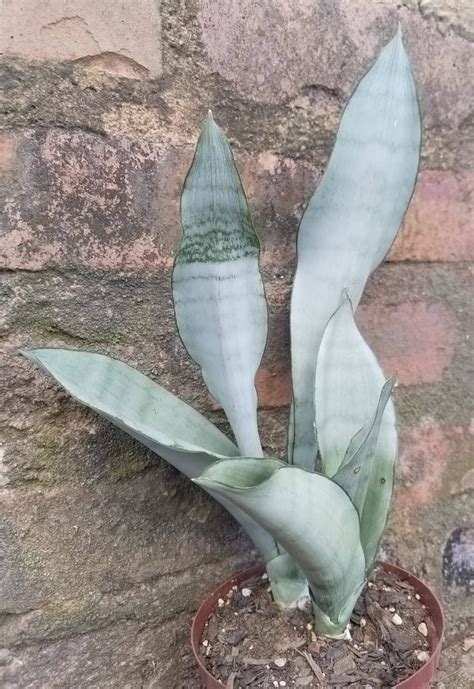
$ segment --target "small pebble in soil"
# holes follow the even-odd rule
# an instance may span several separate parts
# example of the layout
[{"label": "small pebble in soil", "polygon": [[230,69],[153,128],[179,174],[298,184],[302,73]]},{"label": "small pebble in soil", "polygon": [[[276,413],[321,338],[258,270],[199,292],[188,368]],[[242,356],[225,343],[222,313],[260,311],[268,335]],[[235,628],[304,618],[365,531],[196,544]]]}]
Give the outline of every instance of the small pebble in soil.
[{"label": "small pebble in soil", "polygon": [[423,622],[421,622],[418,626],[418,630],[422,635],[426,637],[428,636],[428,632],[427,625]]},{"label": "small pebble in soil", "polygon": [[426,662],[429,660],[430,656],[429,652],[427,651],[417,651],[416,654],[416,658],[421,662]]},{"label": "small pebble in soil", "polygon": [[285,667],[286,663],[287,663],[287,659],[283,657],[276,657],[273,662],[276,667],[281,668]]},{"label": "small pebble in soil", "polygon": [[241,590],[242,596],[246,597],[250,597],[252,594],[252,593],[251,589],[247,588],[244,588]]},{"label": "small pebble in soil", "polygon": [[224,606],[225,602],[222,598],[219,598],[218,601],[218,606],[220,607]]},{"label": "small pebble in soil", "polygon": [[394,625],[399,626],[403,624],[402,618],[397,614],[399,613],[395,613],[392,617],[392,621]]}]

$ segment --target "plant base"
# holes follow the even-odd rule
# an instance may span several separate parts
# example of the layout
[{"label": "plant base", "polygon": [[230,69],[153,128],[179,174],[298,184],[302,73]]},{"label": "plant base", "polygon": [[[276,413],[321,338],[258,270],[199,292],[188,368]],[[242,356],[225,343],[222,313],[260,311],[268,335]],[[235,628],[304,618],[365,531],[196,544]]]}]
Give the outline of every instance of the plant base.
[{"label": "plant base", "polygon": [[[350,642],[321,639],[311,642],[311,634],[306,628],[310,613],[295,612],[290,624],[278,612],[273,616],[274,607],[269,602],[265,587],[260,577],[264,570],[261,566],[256,566],[228,580],[204,601],[193,622],[192,635],[193,650],[204,686],[210,689],[223,688],[226,683],[227,674],[222,675],[219,657],[234,655],[239,659],[233,669],[243,673],[242,656],[250,657],[243,678],[255,671],[256,675],[277,680],[286,680],[288,686],[292,686],[292,668],[298,660],[303,674],[314,672],[313,682],[310,677],[307,686],[312,687],[321,685],[317,678],[317,671],[332,672],[332,667],[325,667],[324,660],[328,652],[339,659],[338,669],[344,665],[344,656],[348,659],[348,673],[361,672],[361,683],[364,675],[360,667],[350,670],[354,647],[346,646]],[[410,643],[409,631],[415,631],[416,647],[419,639],[420,651],[431,657],[410,676],[391,686],[407,689],[427,689],[434,675],[439,656],[443,631],[443,618],[439,602],[424,584],[407,572],[393,565],[379,563],[382,570],[375,580],[375,587],[369,588],[360,604],[359,618],[365,604],[369,605],[370,617],[366,628],[362,630],[357,623],[357,613],[354,617],[353,633],[359,639],[355,649],[365,650],[361,639],[371,638],[371,633],[379,627],[383,631],[383,626],[392,615],[389,611],[389,598],[399,592],[399,603],[394,604],[406,618],[405,626],[397,627],[390,623],[393,634],[397,637],[395,648],[403,651],[404,642]],[[273,625],[280,625],[276,636],[293,642],[303,640],[297,651],[276,652],[271,642],[265,650],[266,634],[262,633],[263,645],[259,646],[258,631],[266,625],[271,630]],[[218,599],[226,600],[233,586],[238,586],[254,578],[247,586],[255,592],[244,600],[239,592],[230,593],[230,606],[219,610]],[[213,656],[211,665],[219,676],[224,678],[222,683],[209,672],[201,652],[210,647],[203,647],[200,642],[209,636],[211,641]],[[418,614],[427,620],[428,639],[412,628],[414,623],[418,624]],[[225,640],[220,647],[216,634],[216,624],[225,627]],[[278,656],[289,661],[285,669],[278,668],[273,661]],[[377,586],[383,598],[382,606],[370,604],[372,600],[377,600]],[[310,663],[305,667],[305,653],[317,661],[312,671]],[[251,625],[245,630],[249,638],[244,642],[238,638],[246,624]],[[382,615],[382,624],[375,623],[371,629],[371,616]],[[252,616],[247,613],[257,606],[259,612],[252,623]],[[268,652],[268,662],[253,663],[252,658],[262,660]],[[228,647],[227,634],[234,634],[234,639]],[[383,590],[391,588],[390,581],[395,583],[392,594]],[[408,613],[413,615],[415,621],[408,625]],[[413,658],[413,650],[406,652],[407,659]],[[210,627],[206,630],[206,623],[211,615]],[[415,592],[407,590],[408,585],[413,586]],[[237,676],[233,687],[239,687]],[[252,637],[256,626],[258,636]],[[390,666],[390,651],[386,659]],[[401,601],[407,597],[412,603]],[[249,650],[249,644],[253,645],[253,651]],[[415,595],[420,601],[414,601]],[[243,617],[239,618],[241,609]]]}]

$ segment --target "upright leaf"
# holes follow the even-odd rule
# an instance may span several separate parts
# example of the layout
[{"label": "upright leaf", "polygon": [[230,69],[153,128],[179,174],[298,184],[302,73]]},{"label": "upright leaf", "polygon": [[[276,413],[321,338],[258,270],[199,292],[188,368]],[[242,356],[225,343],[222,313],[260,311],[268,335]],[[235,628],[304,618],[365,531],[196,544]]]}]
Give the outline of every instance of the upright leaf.
[{"label": "upright leaf", "polygon": [[[147,377],[121,361],[99,354],[83,351],[46,348],[29,350],[21,352],[61,385],[74,399],[93,410],[132,436],[190,478],[198,477],[207,467],[218,459],[239,455],[237,447],[209,421],[191,407]],[[274,539],[262,527],[224,498],[214,495],[243,526],[267,562],[273,559],[281,553]]]},{"label": "upright leaf", "polygon": [[379,543],[387,522],[393,490],[396,453],[396,446],[390,454],[382,434],[386,432],[382,427],[382,418],[388,405],[393,388],[393,380],[389,379],[383,386],[375,415],[371,423],[364,427],[365,437],[353,454],[350,446],[347,457],[333,478],[347,493],[358,511],[360,520],[360,537],[366,560],[366,572],[370,570],[376,558]]},{"label": "upright leaf", "polygon": [[[352,305],[347,292],[344,291],[340,306],[330,319],[325,329],[318,355],[316,372],[315,393],[316,425],[323,473],[331,477],[336,473],[343,461],[347,450],[359,430],[373,419],[385,377],[373,353],[361,335],[354,320]],[[382,420],[382,429],[379,440],[379,451],[395,458],[397,450],[397,435],[393,403],[389,402]],[[364,440],[360,436],[359,445]]]},{"label": "upright leaf", "polygon": [[317,452],[315,425],[314,387],[317,354],[326,324],[338,306],[341,291],[345,286],[355,308],[358,303],[368,277],[383,259],[395,237],[412,194],[418,167],[421,131],[420,117],[415,84],[399,32],[382,51],[375,63],[358,84],[342,116],[334,148],[325,173],[306,209],[300,224],[297,246],[298,260],[291,301],[291,335],[294,417],[294,437],[289,450],[291,462],[307,468],[313,468]]},{"label": "upright leaf", "polygon": [[326,635],[337,636],[343,634],[365,579],[365,560],[359,538],[359,521],[357,512],[346,493],[333,481],[321,475],[283,464],[274,459],[239,459],[217,462],[208,468],[196,482],[223,496],[244,511],[269,531],[294,559],[307,577],[313,601],[316,631]]},{"label": "upright leaf", "polygon": [[327,325],[321,344],[317,363],[315,396],[317,428],[323,471],[326,475],[331,476],[346,490],[355,503],[360,515],[361,527],[361,540],[369,569],[375,559],[379,541],[386,525],[393,490],[394,472],[398,446],[395,412],[390,396],[392,387],[391,381],[385,383],[385,377],[374,355],[358,330],[354,320],[351,302],[348,295],[344,293],[342,303]]},{"label": "upright leaf", "polygon": [[176,259],[173,274],[173,289],[176,318],[181,338],[190,355],[201,367],[203,377],[212,395],[224,407],[242,455],[261,456],[261,449],[256,418],[257,398],[254,379],[264,351],[267,333],[267,310],[263,285],[258,266],[259,244],[243,189],[226,136],[209,115],[198,141],[193,161],[184,185],[181,202],[182,240]]},{"label": "upright leaf", "polygon": [[369,424],[364,427],[365,436],[357,449],[349,454],[334,476],[334,481],[343,488],[351,499],[360,516],[363,514],[368,487],[372,473],[381,429],[382,418],[393,389],[393,382],[390,378],[383,386],[375,413]]}]

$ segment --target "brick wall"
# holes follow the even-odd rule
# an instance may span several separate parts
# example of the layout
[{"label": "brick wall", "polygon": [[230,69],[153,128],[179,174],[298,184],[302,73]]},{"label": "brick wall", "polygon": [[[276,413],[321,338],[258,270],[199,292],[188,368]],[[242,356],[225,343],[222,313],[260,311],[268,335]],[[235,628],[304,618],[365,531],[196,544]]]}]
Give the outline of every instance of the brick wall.
[{"label": "brick wall", "polygon": [[261,429],[266,452],[283,457],[289,393],[288,307],[297,221],[328,157],[342,106],[359,76],[400,19],[418,80],[424,119],[424,143],[419,181],[404,227],[387,260],[370,280],[357,318],[388,373],[399,377],[396,399],[401,428],[401,451],[394,507],[384,549],[392,559],[422,575],[445,598],[449,627],[445,660],[445,688],[467,686],[472,659],[462,646],[468,630],[465,581],[472,564],[472,490],[474,486],[471,358],[472,354],[473,162],[472,88],[474,20],[470,2],[319,1],[141,0],[122,2],[82,0],[37,2],[5,0],[2,125],[0,158],[5,199],[1,256],[2,437],[0,464],[3,563],[0,626],[0,679],[7,689],[177,688],[197,686],[187,643],[190,614],[210,586],[255,557],[248,541],[220,509],[164,463],[89,412],[81,409],[16,354],[19,346],[47,345],[86,348],[118,356],[157,379],[225,427],[222,414],[210,398],[174,331],[169,274],[178,237],[178,194],[203,117],[210,106],[233,143],[263,243],[263,270],[271,312],[269,345],[258,378]]}]

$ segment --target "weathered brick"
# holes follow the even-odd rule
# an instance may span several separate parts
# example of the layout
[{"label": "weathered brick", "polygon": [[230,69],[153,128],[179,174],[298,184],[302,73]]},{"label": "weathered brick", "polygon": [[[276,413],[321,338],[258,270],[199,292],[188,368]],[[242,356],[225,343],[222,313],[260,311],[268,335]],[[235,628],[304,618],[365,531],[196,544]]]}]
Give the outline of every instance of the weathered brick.
[{"label": "weathered brick", "polygon": [[14,160],[15,137],[10,134],[2,133],[0,136],[0,169],[2,170],[2,174],[7,174],[11,168]]},{"label": "weathered brick", "polygon": [[177,157],[175,152],[147,142],[125,139],[106,139],[98,135],[77,131],[52,130],[30,130],[11,134],[7,146],[15,147],[16,151],[6,190],[5,215],[6,230],[0,244],[0,256],[3,267],[36,270],[49,266],[80,265],[99,268],[144,267],[162,268],[171,266],[172,246],[177,233],[175,209],[179,198],[180,176],[176,174]]},{"label": "weathered brick", "polygon": [[75,60],[90,68],[108,72],[117,76],[133,78],[142,78],[146,76],[158,76],[161,72],[161,24],[158,3],[151,0],[138,0],[131,5],[126,3],[118,4],[109,0],[97,3],[92,0],[72,0],[66,4],[60,0],[52,0],[39,4],[33,0],[26,0],[20,4],[14,0],[6,0],[3,4],[3,24],[4,50],[7,55],[17,55],[30,60]]},{"label": "weathered brick", "polygon": [[357,319],[360,323],[361,329],[377,356],[386,374],[395,376],[400,384],[406,385],[438,382],[442,380],[445,371],[453,359],[456,321],[454,315],[442,304],[419,302],[413,302],[395,305],[384,299],[369,306],[362,306],[357,313]]},{"label": "weathered brick", "polygon": [[291,396],[291,378],[288,368],[282,369],[274,367],[259,368],[256,378],[256,386],[259,398],[259,404],[264,408],[284,406],[288,404]]},{"label": "weathered brick", "polygon": [[249,0],[221,0],[219,13],[215,11],[215,3],[210,0],[202,0],[200,15],[203,39],[211,68],[230,81],[241,94],[263,103],[284,103],[312,90],[318,94],[318,106],[330,112],[335,99],[342,93],[347,98],[363,69],[368,67],[376,50],[393,34],[398,21],[402,22],[404,37],[420,86],[425,126],[459,125],[469,113],[473,92],[469,76],[473,66],[473,52],[464,31],[439,31],[444,22],[437,17],[425,18],[419,11],[417,3],[398,5],[389,0],[373,4],[368,13],[365,0],[344,0],[331,8],[325,2],[260,2],[257,6]]},{"label": "weathered brick", "polygon": [[429,417],[425,417],[415,426],[400,428],[400,452],[397,469],[398,480],[395,491],[395,503],[397,507],[415,509],[420,505],[431,504],[442,497],[462,491],[462,482],[465,472],[469,469],[474,453],[474,437],[465,426],[446,426]]},{"label": "weathered brick", "polygon": [[134,689],[139,686],[148,689],[200,689],[200,684],[189,648],[189,618],[185,613],[162,626],[152,618],[146,625],[143,620],[136,621],[132,611],[130,618],[91,632],[70,638],[65,637],[51,643],[35,643],[23,648],[13,648],[5,659],[4,667],[0,667],[0,681],[4,689],[74,689],[79,687],[83,689]]},{"label": "weathered brick", "polygon": [[420,261],[467,261],[474,260],[474,175],[468,171],[457,174],[446,171],[422,171],[419,176],[414,195],[401,230],[388,256],[388,260],[399,261],[405,260]]},{"label": "weathered brick", "polygon": [[[395,305],[384,300],[361,306],[357,312],[357,318],[361,329],[387,375],[395,376],[400,384],[405,385],[441,382],[454,354],[455,332],[456,323],[454,315],[443,305],[420,302]],[[260,404],[264,407],[278,407],[289,403],[291,398],[291,383],[287,350],[283,339],[276,334],[279,347],[272,343],[274,352],[259,371],[256,380]]]},{"label": "weathered brick", "polygon": [[[5,134],[2,139],[2,160],[7,173],[5,188],[5,223],[7,231],[0,241],[0,256],[3,265],[10,268],[38,269],[56,265],[83,265],[103,268],[170,267],[179,237],[179,198],[181,186],[192,155],[192,147],[175,147],[162,141],[141,140],[123,136],[106,139],[93,134],[78,132],[28,130],[22,133]],[[294,161],[265,152],[255,156],[239,152],[237,158],[262,241],[262,266],[279,271],[294,261],[296,229],[304,204],[311,194],[319,176],[317,168],[303,161]],[[459,176],[444,172],[424,172],[421,176],[406,222],[389,256],[389,260],[468,260],[473,251],[471,226],[472,204],[469,175]]]},{"label": "weathered brick", "polygon": [[[215,503],[211,502],[206,526],[196,519],[192,507],[202,506],[208,501],[186,478],[178,481],[176,472],[164,472],[158,468],[117,483],[97,482],[89,487],[66,486],[48,489],[4,489],[1,494],[6,572],[3,576],[0,598],[4,612],[16,612],[81,599],[127,588],[158,577],[171,574],[231,556],[243,554],[237,528],[232,531],[231,518],[226,518]],[[160,599],[159,606],[166,606],[166,596]]]}]

